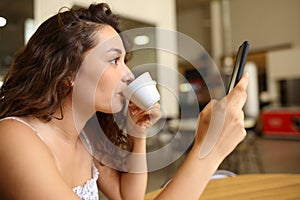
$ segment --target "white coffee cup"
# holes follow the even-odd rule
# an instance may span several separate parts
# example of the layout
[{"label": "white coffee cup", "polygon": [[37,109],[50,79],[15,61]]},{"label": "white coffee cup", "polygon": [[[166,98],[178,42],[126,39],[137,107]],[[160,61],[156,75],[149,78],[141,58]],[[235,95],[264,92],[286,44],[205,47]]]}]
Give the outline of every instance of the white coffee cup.
[{"label": "white coffee cup", "polygon": [[151,76],[150,76],[149,72],[145,72],[131,82],[123,92],[123,94],[125,98],[131,101],[136,105],[143,110],[146,110],[160,100],[160,95],[156,87],[156,82],[152,80]]}]

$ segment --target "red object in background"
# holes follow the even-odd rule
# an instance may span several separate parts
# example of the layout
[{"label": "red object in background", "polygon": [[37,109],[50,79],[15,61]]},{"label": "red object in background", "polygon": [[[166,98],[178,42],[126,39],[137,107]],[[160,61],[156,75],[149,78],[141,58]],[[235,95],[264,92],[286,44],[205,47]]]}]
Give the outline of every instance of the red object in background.
[{"label": "red object in background", "polygon": [[279,108],[277,109],[269,109],[262,111],[262,131],[263,135],[268,136],[293,137],[299,137],[300,139],[300,108],[289,108],[283,109],[285,108]]}]

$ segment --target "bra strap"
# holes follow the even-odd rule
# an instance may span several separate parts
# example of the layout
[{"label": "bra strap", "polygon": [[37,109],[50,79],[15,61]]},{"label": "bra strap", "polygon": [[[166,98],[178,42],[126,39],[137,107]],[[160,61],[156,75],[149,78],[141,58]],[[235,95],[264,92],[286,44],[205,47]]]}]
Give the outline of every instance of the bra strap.
[{"label": "bra strap", "polygon": [[41,140],[44,141],[44,140],[37,130],[31,125],[29,123],[22,119],[18,117],[8,117],[0,119],[0,121],[9,120],[14,120],[19,122],[27,126],[32,129]]}]

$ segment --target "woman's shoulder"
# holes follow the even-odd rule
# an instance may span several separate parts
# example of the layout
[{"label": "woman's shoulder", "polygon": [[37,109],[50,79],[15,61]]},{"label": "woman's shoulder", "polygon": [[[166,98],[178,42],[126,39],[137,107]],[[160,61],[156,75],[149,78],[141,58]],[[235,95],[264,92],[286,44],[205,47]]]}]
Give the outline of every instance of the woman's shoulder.
[{"label": "woman's shoulder", "polygon": [[25,120],[21,118],[17,117],[8,117],[6,118],[0,119],[0,138],[5,139],[6,142],[9,142],[11,140],[17,139],[20,141],[21,138],[26,140],[22,141],[22,142],[26,142],[32,140],[39,139],[39,135],[37,131]]},{"label": "woman's shoulder", "polygon": [[[20,157],[20,159],[26,155],[21,155],[27,153],[27,151],[36,152],[43,154],[47,154],[51,155],[49,150],[43,141],[39,136],[38,132],[28,123],[24,119],[20,118],[15,118],[9,117],[11,118],[5,118],[0,120],[0,154],[3,153],[7,154],[13,152],[15,153],[14,157]],[[2,156],[0,155],[0,159]]]},{"label": "woman's shoulder", "polygon": [[1,159],[8,157],[1,156],[4,152],[7,155],[13,153],[14,158],[22,159],[29,150],[33,154],[34,152],[48,155],[49,151],[47,147],[37,134],[34,128],[29,125],[26,121],[19,118],[6,118],[0,120],[0,156]]},{"label": "woman's shoulder", "polygon": [[[1,176],[0,185],[0,191],[4,191],[0,195],[0,199],[6,199],[9,195],[18,196],[14,199],[33,199],[30,197],[41,197],[39,199],[43,199],[43,196],[56,196],[60,193],[72,196],[62,179],[56,168],[55,162],[50,151],[41,139],[36,134],[32,128],[21,122],[11,119],[9,119],[0,121],[0,178]],[[15,184],[20,185],[20,190],[18,187],[18,194],[14,191]],[[55,194],[48,192],[50,186],[58,194]]]}]

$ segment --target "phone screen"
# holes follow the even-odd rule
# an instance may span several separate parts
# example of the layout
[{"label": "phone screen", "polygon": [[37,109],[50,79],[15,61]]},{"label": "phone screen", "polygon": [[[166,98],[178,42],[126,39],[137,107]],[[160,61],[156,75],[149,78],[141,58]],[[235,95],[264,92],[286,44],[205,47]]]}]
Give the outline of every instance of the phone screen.
[{"label": "phone screen", "polygon": [[234,66],[233,71],[229,85],[227,90],[227,94],[231,91],[241,78],[243,74],[244,68],[246,61],[246,60],[248,53],[249,45],[250,45],[248,41],[244,41],[242,45],[239,47]]}]

